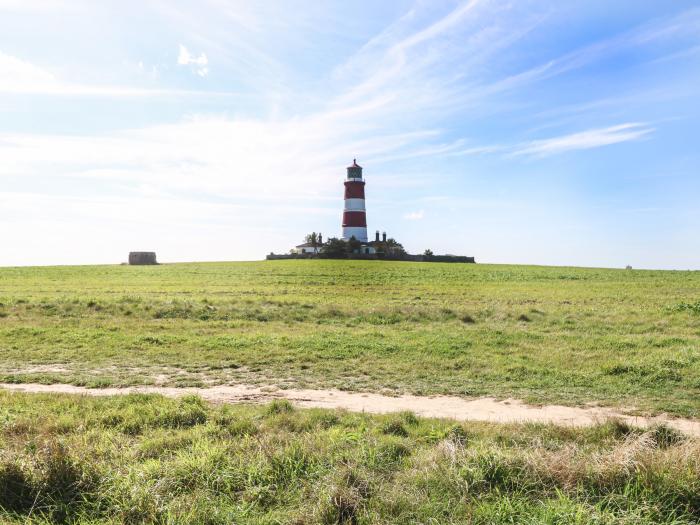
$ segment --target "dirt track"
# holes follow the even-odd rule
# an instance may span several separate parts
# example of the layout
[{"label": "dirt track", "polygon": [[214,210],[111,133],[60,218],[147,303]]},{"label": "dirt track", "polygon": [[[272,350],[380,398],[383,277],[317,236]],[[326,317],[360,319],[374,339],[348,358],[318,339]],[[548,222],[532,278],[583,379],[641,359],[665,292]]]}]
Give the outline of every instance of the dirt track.
[{"label": "dirt track", "polygon": [[632,416],[610,408],[592,407],[569,407],[557,405],[529,406],[518,400],[498,400],[491,398],[466,399],[448,396],[433,396],[427,397],[404,395],[395,397],[371,393],[358,393],[335,390],[312,390],[296,389],[274,390],[249,385],[219,386],[204,388],[181,388],[152,386],[92,389],[64,384],[43,385],[39,384],[0,384],[0,388],[16,392],[78,394],[96,396],[121,395],[131,393],[154,393],[172,397],[195,394],[209,401],[219,403],[266,402],[275,399],[286,399],[300,407],[338,408],[371,413],[386,413],[410,410],[418,415],[426,417],[449,418],[462,421],[484,421],[505,423],[526,422],[535,422],[574,426],[589,426],[612,418],[643,428],[663,423],[689,435],[700,437],[700,421],[667,417],[663,415],[652,417]]}]

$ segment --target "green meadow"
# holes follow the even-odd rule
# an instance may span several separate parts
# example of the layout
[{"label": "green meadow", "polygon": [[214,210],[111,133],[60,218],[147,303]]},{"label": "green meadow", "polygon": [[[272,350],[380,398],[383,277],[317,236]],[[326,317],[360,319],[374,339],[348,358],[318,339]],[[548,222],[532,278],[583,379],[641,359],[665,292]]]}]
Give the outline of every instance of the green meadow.
[{"label": "green meadow", "polygon": [[190,386],[241,382],[286,387],[328,388],[395,393],[512,397],[534,403],[603,404],[635,411],[700,417],[700,272],[367,261],[294,260],[257,262],[170,264],[150,267],[90,266],[0,269],[0,382],[70,383],[97,387],[142,384]]}]

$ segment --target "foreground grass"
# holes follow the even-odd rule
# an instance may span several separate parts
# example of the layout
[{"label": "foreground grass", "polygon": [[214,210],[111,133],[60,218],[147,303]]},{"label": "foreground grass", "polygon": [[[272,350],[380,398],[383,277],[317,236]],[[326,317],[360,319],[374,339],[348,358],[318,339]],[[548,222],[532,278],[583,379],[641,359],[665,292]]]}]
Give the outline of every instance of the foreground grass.
[{"label": "foreground grass", "polygon": [[98,266],[94,267],[0,268],[0,382],[66,382],[90,386],[153,384],[187,386],[236,381],[284,386],[478,396],[518,397],[531,402],[576,404],[596,402],[640,410],[700,417],[700,272],[681,272],[357,261],[272,261],[247,263],[176,264],[153,267]]},{"label": "foreground grass", "polygon": [[265,406],[209,406],[194,396],[177,400],[141,395],[99,399],[0,393],[0,522],[5,523],[285,523],[304,524],[427,523],[688,524],[700,522],[700,444],[663,427],[645,433],[614,422],[583,430],[531,425],[456,424],[442,420],[420,419],[409,413],[382,417],[320,410],[297,410],[282,401]]}]

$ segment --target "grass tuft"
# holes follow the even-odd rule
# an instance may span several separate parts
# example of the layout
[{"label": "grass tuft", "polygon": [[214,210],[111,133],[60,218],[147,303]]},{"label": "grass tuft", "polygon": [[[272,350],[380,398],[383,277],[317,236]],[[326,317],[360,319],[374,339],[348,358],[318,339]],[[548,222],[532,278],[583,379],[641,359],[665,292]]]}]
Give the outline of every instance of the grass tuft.
[{"label": "grass tuft", "polygon": [[281,399],[279,400],[274,400],[266,406],[266,413],[269,415],[287,414],[292,412],[295,410],[294,407],[290,401],[285,399]]},{"label": "grass tuft", "polygon": [[474,318],[470,315],[469,314],[465,314],[461,317],[461,321],[465,324],[473,324],[476,322]]},{"label": "grass tuft", "polygon": [[383,434],[405,437],[409,435],[401,419],[395,419],[388,421],[383,425],[382,430]]},{"label": "grass tuft", "polygon": [[666,425],[662,424],[656,426],[651,430],[654,441],[658,447],[665,449],[674,446],[676,446],[686,441],[686,437],[680,432]]}]

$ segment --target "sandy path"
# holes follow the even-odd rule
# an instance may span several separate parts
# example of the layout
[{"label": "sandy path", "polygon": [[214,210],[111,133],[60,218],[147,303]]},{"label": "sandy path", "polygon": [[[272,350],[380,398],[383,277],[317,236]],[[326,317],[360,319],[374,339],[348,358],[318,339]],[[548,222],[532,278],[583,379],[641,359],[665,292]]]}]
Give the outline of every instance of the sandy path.
[{"label": "sandy path", "polygon": [[374,413],[388,413],[410,410],[419,416],[504,423],[535,422],[574,426],[588,426],[614,418],[642,428],[663,423],[689,435],[700,437],[700,421],[668,417],[664,415],[652,417],[631,416],[610,408],[592,407],[570,407],[557,405],[529,406],[518,400],[507,400],[499,401],[493,398],[466,399],[450,396],[421,396],[403,395],[394,397],[371,393],[360,393],[335,390],[314,390],[298,389],[272,390],[249,385],[219,386],[204,388],[183,388],[150,386],[92,389],[64,384],[43,385],[39,384],[0,384],[0,388],[17,392],[78,394],[96,396],[121,395],[131,393],[154,393],[172,397],[195,394],[209,401],[220,403],[265,402],[277,399],[286,399],[300,407],[340,408],[352,411]]}]

